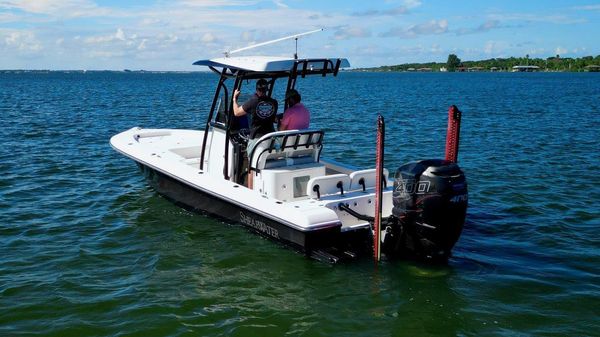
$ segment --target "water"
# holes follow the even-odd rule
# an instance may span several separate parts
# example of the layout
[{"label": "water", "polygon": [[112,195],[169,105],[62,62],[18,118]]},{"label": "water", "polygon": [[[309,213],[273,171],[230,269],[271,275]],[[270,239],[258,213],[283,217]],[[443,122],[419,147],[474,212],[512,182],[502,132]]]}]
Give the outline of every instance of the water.
[{"label": "water", "polygon": [[392,172],[404,161],[443,156],[447,109],[453,103],[464,111],[459,160],[469,179],[470,203],[466,227],[447,266],[429,267],[407,262],[383,262],[377,269],[369,259],[336,266],[321,264],[248,232],[244,228],[187,212],[160,197],[148,187],[133,162],[114,152],[107,142],[112,135],[134,126],[196,128],[204,123],[216,78],[213,74],[51,73],[47,74],[0,74],[0,335],[97,336],[211,335],[216,336],[471,336],[600,336],[600,271],[599,200],[600,78],[598,74],[494,73],[443,74],[343,73],[337,78],[311,78],[298,82],[305,103],[313,112],[312,126],[326,130],[324,156],[366,167],[373,166],[376,114],[384,114],[387,123],[386,166]]}]

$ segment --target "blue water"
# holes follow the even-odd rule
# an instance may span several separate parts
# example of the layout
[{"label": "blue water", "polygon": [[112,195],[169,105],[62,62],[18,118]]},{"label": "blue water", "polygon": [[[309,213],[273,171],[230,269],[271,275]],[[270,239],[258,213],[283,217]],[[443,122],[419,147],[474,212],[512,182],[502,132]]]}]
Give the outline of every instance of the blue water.
[{"label": "blue water", "polygon": [[447,110],[454,103],[464,112],[459,161],[469,180],[470,202],[466,226],[447,266],[429,267],[407,262],[383,262],[377,269],[369,259],[336,266],[321,264],[250,233],[242,227],[187,212],[157,195],[145,182],[133,162],[114,152],[107,142],[112,135],[134,126],[151,127],[200,128],[205,120],[216,79],[214,74],[88,73],[0,74],[0,335],[103,336],[215,335],[219,336],[600,336],[600,155],[600,75],[589,73],[342,73],[336,78],[310,78],[298,81],[304,103],[313,112],[312,126],[326,130],[323,156],[365,167],[373,166],[376,117],[380,112],[386,119],[386,166],[391,172],[408,160],[443,157]]}]

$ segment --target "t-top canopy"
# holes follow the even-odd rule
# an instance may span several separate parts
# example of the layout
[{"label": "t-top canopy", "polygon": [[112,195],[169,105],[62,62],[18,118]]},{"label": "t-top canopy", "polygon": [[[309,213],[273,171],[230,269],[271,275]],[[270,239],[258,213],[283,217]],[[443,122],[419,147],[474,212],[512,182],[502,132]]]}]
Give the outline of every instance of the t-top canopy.
[{"label": "t-top canopy", "polygon": [[351,67],[347,59],[301,59],[297,60],[292,58],[265,56],[245,56],[243,57],[225,57],[206,60],[200,60],[193,63],[195,65],[206,66],[216,68],[227,68],[237,70],[241,70],[257,72],[283,72],[291,70],[296,62],[307,62],[307,65],[310,70],[319,70],[323,68],[325,63],[324,60],[330,60],[334,64],[340,60],[340,68],[344,68]]}]

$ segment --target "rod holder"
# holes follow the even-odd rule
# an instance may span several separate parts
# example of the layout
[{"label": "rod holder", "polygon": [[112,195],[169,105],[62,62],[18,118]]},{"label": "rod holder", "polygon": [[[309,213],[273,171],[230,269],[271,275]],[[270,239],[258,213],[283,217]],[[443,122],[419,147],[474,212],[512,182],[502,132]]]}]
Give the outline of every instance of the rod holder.
[{"label": "rod holder", "polygon": [[459,147],[460,129],[460,125],[462,112],[454,105],[451,105],[448,111],[448,121],[446,142],[445,155],[445,160],[455,163],[457,162]]}]

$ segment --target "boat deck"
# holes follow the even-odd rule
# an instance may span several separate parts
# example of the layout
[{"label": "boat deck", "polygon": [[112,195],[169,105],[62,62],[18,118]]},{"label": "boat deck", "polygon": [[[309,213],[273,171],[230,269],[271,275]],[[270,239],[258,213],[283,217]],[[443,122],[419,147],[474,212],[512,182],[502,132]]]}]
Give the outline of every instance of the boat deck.
[{"label": "boat deck", "polygon": [[[373,217],[373,206],[375,199],[373,178],[370,171],[354,170],[350,167],[333,161],[321,160],[318,163],[278,167],[271,170],[263,169],[262,175],[272,174],[276,177],[286,177],[302,171],[324,167],[322,175],[300,183],[309,184],[319,184],[322,192],[318,196],[304,185],[305,194],[288,200],[276,197],[266,189],[253,190],[242,185],[224,179],[222,167],[211,165],[205,160],[204,170],[200,170],[200,156],[204,132],[195,130],[157,129],[133,128],[111,138],[111,145],[120,152],[138,162],[186,184],[214,196],[242,206],[253,211],[275,219],[301,231],[309,231],[340,224],[342,232],[371,226],[368,222],[357,218],[338,208],[341,202],[356,212]],[[392,202],[392,182],[388,181],[383,194],[383,210],[384,216],[391,214]],[[359,177],[367,180],[366,186],[359,185],[351,179],[353,172],[367,172]],[[341,182],[345,187],[343,193],[335,186]],[[215,136],[208,136],[206,142],[211,142]],[[359,179],[355,173],[355,180]],[[284,182],[283,189],[287,188]]]}]

